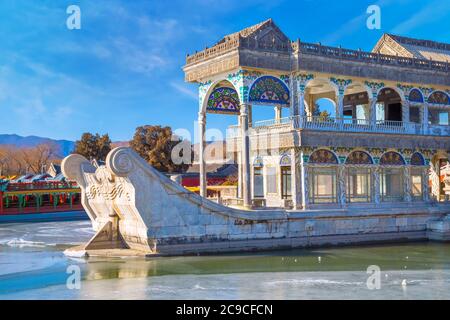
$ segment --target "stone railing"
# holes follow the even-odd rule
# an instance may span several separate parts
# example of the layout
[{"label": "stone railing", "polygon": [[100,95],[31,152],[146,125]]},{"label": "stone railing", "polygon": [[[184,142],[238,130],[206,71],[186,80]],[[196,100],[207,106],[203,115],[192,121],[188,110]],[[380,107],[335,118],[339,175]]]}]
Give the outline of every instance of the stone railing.
[{"label": "stone railing", "polygon": [[[329,117],[325,118],[321,117],[299,117],[299,116],[292,119],[294,128],[330,131],[355,132],[381,133],[400,134],[418,134],[422,135],[426,134],[433,135],[449,135],[442,129],[439,131],[426,131],[423,124],[419,123],[385,120],[378,120],[373,123],[371,121],[363,119],[335,118]],[[444,127],[450,129],[449,125]]]},{"label": "stone railing", "polygon": [[294,50],[307,54],[317,55],[348,60],[354,61],[369,62],[380,64],[404,67],[408,67],[443,71],[450,72],[450,63],[446,62],[397,56],[381,54],[379,53],[367,52],[359,50],[354,50],[335,47],[323,46],[319,44],[296,42],[293,46]]},{"label": "stone railing", "polygon": [[[445,136],[450,136],[450,126],[446,125],[430,125],[426,128],[420,123],[407,122],[387,120],[378,120],[374,123],[364,119],[335,118],[331,117],[309,116],[303,117],[297,116],[278,119],[274,119],[255,122],[249,130],[251,135],[269,131],[275,133],[284,132],[297,129],[318,130],[324,131],[345,132],[378,133],[397,134],[420,135]],[[235,125],[228,128],[227,133],[227,138],[231,139],[240,137],[240,133],[239,126]]]},{"label": "stone railing", "polygon": [[[319,44],[308,43],[297,41],[291,43],[292,50],[301,53],[341,59],[352,61],[367,62],[385,65],[424,69],[435,70],[447,72],[450,71],[450,63],[447,62],[423,59],[419,59],[400,56],[389,55],[359,50],[355,50],[338,47],[324,46]],[[203,50],[192,55],[187,55],[186,60],[186,65],[188,65],[201,61],[219,56],[237,48],[241,48],[254,49],[248,42],[243,40],[239,35],[224,42]]]},{"label": "stone railing", "polygon": [[235,37],[235,38],[214,46],[210,48],[206,48],[205,50],[198,52],[192,55],[188,55],[186,58],[186,64],[188,65],[200,61],[218,56],[227,52],[231,50],[239,47],[240,43],[240,37]]}]

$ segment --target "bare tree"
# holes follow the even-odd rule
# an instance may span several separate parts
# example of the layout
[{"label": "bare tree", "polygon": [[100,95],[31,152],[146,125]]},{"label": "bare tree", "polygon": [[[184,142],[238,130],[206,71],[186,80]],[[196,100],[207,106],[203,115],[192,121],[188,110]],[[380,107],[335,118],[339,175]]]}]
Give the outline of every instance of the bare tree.
[{"label": "bare tree", "polygon": [[54,158],[58,151],[58,147],[54,144],[50,143],[43,143],[45,144],[40,144],[35,147],[28,148],[22,149],[22,154],[23,160],[28,169],[34,173],[44,173],[45,169],[50,163],[50,161]]}]

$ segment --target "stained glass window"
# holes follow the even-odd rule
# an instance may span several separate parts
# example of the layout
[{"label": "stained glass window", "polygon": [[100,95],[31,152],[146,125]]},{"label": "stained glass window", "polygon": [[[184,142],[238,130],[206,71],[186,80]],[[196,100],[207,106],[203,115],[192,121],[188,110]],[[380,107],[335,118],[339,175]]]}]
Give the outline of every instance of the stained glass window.
[{"label": "stained glass window", "polygon": [[291,159],[289,155],[283,155],[280,160],[280,166],[291,166]]},{"label": "stained glass window", "polygon": [[383,155],[380,159],[380,164],[383,165],[404,165],[405,163],[402,156],[399,153],[391,151],[383,154]]},{"label": "stained glass window", "polygon": [[346,160],[346,164],[371,164],[373,163],[371,158],[369,154],[363,151],[355,151],[351,153],[350,153],[347,158]]},{"label": "stained glass window", "polygon": [[410,164],[414,166],[421,166],[425,165],[425,161],[423,157],[420,153],[416,152],[411,157],[411,159]]},{"label": "stained glass window", "polygon": [[321,149],[312,153],[310,157],[309,158],[309,163],[326,164],[338,164],[338,161],[336,157],[331,151],[323,149]]},{"label": "stained glass window", "polygon": [[259,103],[267,103],[276,104],[289,105],[289,90],[286,85],[283,81],[277,78],[270,76],[264,76],[257,79],[252,86],[249,93],[249,101]]},{"label": "stained glass window", "polygon": [[224,113],[239,114],[240,110],[240,106],[239,99],[237,92],[233,88],[225,87],[220,87],[213,90],[213,91],[209,97],[207,105],[207,111],[213,113]]},{"label": "stained glass window", "polygon": [[424,101],[422,93],[417,89],[412,89],[409,94],[409,101],[412,102],[423,103]]},{"label": "stained glass window", "polygon": [[432,93],[428,99],[428,102],[432,104],[448,105],[450,104],[448,95],[445,93],[440,91],[436,91]]}]

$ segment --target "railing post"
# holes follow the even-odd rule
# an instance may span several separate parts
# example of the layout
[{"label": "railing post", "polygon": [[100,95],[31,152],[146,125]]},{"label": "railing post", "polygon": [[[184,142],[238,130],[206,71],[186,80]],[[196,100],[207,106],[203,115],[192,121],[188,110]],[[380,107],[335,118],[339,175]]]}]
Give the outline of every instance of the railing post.
[{"label": "railing post", "polygon": [[201,112],[198,115],[199,137],[199,174],[199,178],[200,196],[207,197],[207,177],[205,157],[205,140],[206,118],[206,114]]}]

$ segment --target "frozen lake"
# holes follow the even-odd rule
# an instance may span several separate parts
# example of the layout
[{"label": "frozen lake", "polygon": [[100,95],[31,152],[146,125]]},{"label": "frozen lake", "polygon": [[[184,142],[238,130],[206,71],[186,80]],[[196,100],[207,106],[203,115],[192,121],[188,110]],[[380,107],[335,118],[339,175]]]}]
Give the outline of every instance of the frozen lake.
[{"label": "frozen lake", "polygon": [[[63,250],[72,245],[84,242],[94,234],[89,221],[76,222],[66,222],[0,225],[0,299],[450,299],[450,244],[424,243],[317,249],[189,257],[106,259],[73,259],[63,256]],[[367,286],[367,267],[374,264],[381,269],[380,280],[381,289],[369,290]],[[80,288],[72,289],[66,285],[69,275],[66,269],[73,266],[80,269],[81,281]]]}]

